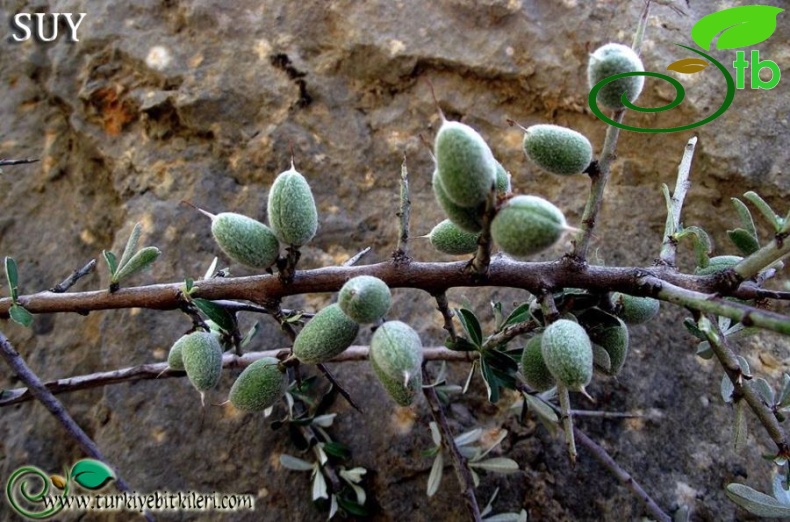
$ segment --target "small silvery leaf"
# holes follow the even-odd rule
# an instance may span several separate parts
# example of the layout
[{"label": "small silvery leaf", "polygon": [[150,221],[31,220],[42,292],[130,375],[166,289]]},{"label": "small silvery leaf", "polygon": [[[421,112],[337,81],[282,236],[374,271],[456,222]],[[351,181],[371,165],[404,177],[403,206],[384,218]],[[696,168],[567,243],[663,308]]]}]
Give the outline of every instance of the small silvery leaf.
[{"label": "small silvery leaf", "polygon": [[472,378],[474,374],[478,361],[479,360],[475,359],[470,367],[470,370],[467,377],[462,393],[465,395],[471,383]]},{"label": "small silvery leaf", "polygon": [[151,266],[162,252],[156,247],[145,247],[131,257],[126,264],[120,266],[118,270],[112,277],[111,282],[118,283],[127,278]]},{"label": "small silvery leaf", "polygon": [[469,460],[473,460],[478,457],[480,453],[480,449],[475,446],[458,446],[458,452],[465,458]]},{"label": "small silvery leaf", "polygon": [[206,280],[210,279],[214,274],[215,273],[218,261],[218,257],[214,257],[212,262],[209,267],[204,276],[203,279]]},{"label": "small silvery leaf", "polygon": [[518,472],[519,470],[518,464],[512,459],[504,457],[497,457],[481,461],[470,462],[468,466],[481,469],[488,471],[504,474],[508,474]]},{"label": "small silvery leaf", "polygon": [[778,402],[780,406],[785,406],[790,405],[790,375],[784,372],[782,379],[782,389],[779,396]]},{"label": "small silvery leaf", "polygon": [[335,418],[337,414],[333,413],[334,414],[328,414],[317,416],[313,418],[311,424],[319,426],[325,428],[331,427]]},{"label": "small silvery leaf", "polygon": [[790,488],[789,490],[785,481],[786,477],[779,473],[775,473],[773,477],[773,494],[776,499],[783,505],[790,507]]},{"label": "small silvery leaf", "polygon": [[725,492],[728,498],[736,504],[753,514],[761,517],[774,518],[786,517],[790,516],[790,508],[784,505],[776,499],[745,485],[736,483],[732,483],[726,486]]},{"label": "small silvery leaf", "polygon": [[708,360],[712,359],[714,354],[709,342],[707,341],[701,341],[697,346],[696,355],[703,359]]},{"label": "small silvery leaf", "polygon": [[432,421],[429,425],[431,432],[433,442],[438,448],[441,444],[441,434],[438,427],[436,423]]},{"label": "small silvery leaf", "polygon": [[758,378],[754,380],[754,385],[761,397],[768,406],[771,407],[775,404],[775,395],[774,391],[770,385],[764,378]]},{"label": "small silvery leaf", "polygon": [[18,272],[17,265],[14,259],[10,257],[5,257],[4,263],[7,280],[9,285],[12,302],[16,303],[18,296]]},{"label": "small silvery leaf", "polygon": [[117,271],[118,265],[115,255],[111,252],[103,249],[102,253],[105,260],[108,266],[109,271],[111,276],[114,276]]},{"label": "small silvery leaf", "polygon": [[492,512],[493,508],[492,506],[498,494],[499,490],[498,486],[494,491],[492,495],[484,509],[480,512],[481,517],[485,517],[490,513]]},{"label": "small silvery leaf", "polygon": [[745,413],[746,407],[745,401],[738,401],[735,406],[734,438],[735,451],[740,452],[746,445],[748,435],[746,417]]},{"label": "small silvery leaf", "polygon": [[469,470],[471,475],[472,475],[474,487],[476,488],[479,486],[480,480],[479,475],[473,470],[475,469],[470,468]]},{"label": "small silvery leaf", "polygon": [[[356,467],[351,469],[343,469],[339,472],[340,476],[350,483],[355,484],[361,482],[362,478],[367,472],[366,468],[360,467]],[[359,503],[364,505],[364,502]]]},{"label": "small silvery leaf", "polygon": [[248,331],[245,335],[240,344],[240,348],[245,348],[252,340],[256,336],[260,329],[260,324],[256,321],[253,325]]},{"label": "small silvery leaf", "polygon": [[280,464],[287,469],[295,471],[312,471],[314,467],[313,464],[299,458],[286,454],[281,454],[279,460]]},{"label": "small silvery leaf", "polygon": [[327,484],[318,464],[316,464],[314,469],[312,491],[312,500],[315,501],[321,498],[328,498]]},{"label": "small silvery leaf", "polygon": [[141,223],[136,223],[134,226],[118,264],[121,268],[128,263],[135,253],[142,229]]},{"label": "small silvery leaf", "polygon": [[323,449],[322,444],[324,443],[320,443],[315,446],[315,450],[318,456],[318,462],[321,466],[325,465],[328,461],[328,457]]},{"label": "small silvery leaf", "polygon": [[355,484],[350,484],[351,488],[354,490],[356,497],[357,504],[364,505],[366,501],[366,493],[363,488]]},{"label": "small silvery leaf", "polygon": [[732,396],[734,391],[734,387],[729,377],[725,374],[722,378],[720,389],[722,399],[726,403],[732,402]]},{"label": "small silvery leaf", "polygon": [[454,440],[456,446],[462,446],[466,445],[471,444],[478,441],[482,435],[482,428],[476,428],[455,437]]},{"label": "small silvery leaf", "polygon": [[742,375],[746,378],[751,378],[752,376],[749,364],[745,358],[741,356],[737,356],[737,357]]},{"label": "small silvery leaf", "polygon": [[443,467],[443,456],[442,452],[439,452],[434,459],[428,480],[427,489],[427,496],[432,497],[438,489],[442,479]]},{"label": "small silvery leaf", "polygon": [[333,493],[330,498],[330,509],[329,513],[328,518],[327,520],[331,520],[337,512],[338,510],[338,504],[336,496]]},{"label": "small silvery leaf", "polygon": [[482,519],[486,522],[527,522],[527,511],[522,509],[520,513],[503,513]]}]

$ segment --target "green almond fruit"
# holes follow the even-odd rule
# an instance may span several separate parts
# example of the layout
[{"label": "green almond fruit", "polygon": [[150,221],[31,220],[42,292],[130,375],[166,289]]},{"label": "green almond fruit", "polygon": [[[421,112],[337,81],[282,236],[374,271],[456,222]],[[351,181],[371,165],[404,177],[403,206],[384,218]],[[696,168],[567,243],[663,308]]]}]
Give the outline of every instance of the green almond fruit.
[{"label": "green almond fruit", "polygon": [[293,353],[302,363],[313,364],[323,363],[339,355],[353,343],[359,331],[359,325],[345,314],[336,302],[319,311],[303,328],[296,337],[293,346]]},{"label": "green almond fruit", "polygon": [[450,220],[446,219],[435,226],[428,235],[428,239],[433,247],[440,252],[452,255],[461,255],[470,254],[477,251],[479,234],[471,233],[462,229]]},{"label": "green almond fruit", "polygon": [[182,350],[188,336],[186,335],[178,339],[171,347],[169,351],[167,360],[169,369],[179,371],[184,371],[184,368],[182,356]]},{"label": "green almond fruit", "polygon": [[217,243],[226,255],[235,261],[249,267],[264,269],[271,267],[277,259],[279,254],[279,243],[276,237],[269,227],[258,221],[240,214],[227,212],[212,216],[212,233]]},{"label": "green almond fruit", "polygon": [[490,149],[484,140],[474,129],[460,122],[444,121],[437,135],[435,143],[435,154],[440,182],[448,198],[457,205],[466,208],[473,208],[485,202],[496,178],[496,162]]},{"label": "green almond fruit", "polygon": [[373,323],[384,317],[391,305],[391,292],[385,282],[378,278],[371,276],[364,275],[355,277],[346,282],[339,292],[338,304],[344,313],[352,320],[360,324]]},{"label": "green almond fruit", "polygon": [[514,196],[498,211],[491,225],[491,233],[495,243],[507,254],[517,257],[525,257],[534,255],[554,245],[562,236],[567,228],[565,217],[557,207],[544,199],[534,196]]},{"label": "green almond fruit", "polygon": [[593,354],[591,341],[583,327],[570,320],[560,319],[546,327],[541,337],[541,347],[545,364],[558,383],[563,385],[572,391],[583,391],[585,386],[591,381],[593,373]]},{"label": "green almond fruit", "polygon": [[264,357],[252,363],[239,375],[230,390],[229,401],[237,409],[247,412],[260,412],[274,405],[285,393],[287,385],[284,374],[278,368],[279,361],[272,357]]},{"label": "green almond fruit", "polygon": [[201,394],[215,387],[218,383],[221,375],[222,365],[222,349],[216,336],[207,332],[197,331],[182,337],[183,343],[181,350],[181,356],[184,368],[191,383]]},{"label": "green almond fruit", "polygon": [[371,339],[369,358],[375,374],[389,395],[401,406],[407,406],[413,403],[415,397],[421,391],[422,381],[421,371],[422,359],[422,344],[418,335],[409,325],[399,321],[388,321],[376,330]]},{"label": "green almond fruit", "polygon": [[[588,65],[588,80],[590,89],[604,79],[618,74],[644,71],[644,67],[640,58],[631,48],[625,45],[613,43],[600,46],[590,57]],[[644,85],[644,75],[626,77],[611,81],[598,92],[596,99],[598,104],[611,109],[621,109],[625,107],[622,100],[623,94],[631,104],[638,98]]]},{"label": "green almond fruit", "polygon": [[315,236],[318,225],[317,211],[314,198],[309,185],[304,177],[294,169],[292,163],[291,169],[278,175],[269,191],[267,210],[269,224],[275,235],[282,243],[297,247],[306,244]]},{"label": "green almond fruit", "polygon": [[698,267],[694,270],[696,275],[711,275],[717,272],[725,270],[733,267],[743,260],[744,257],[732,255],[725,255],[721,256],[718,256],[711,258],[707,267]]},{"label": "green almond fruit", "polygon": [[617,315],[627,324],[640,324],[648,322],[656,316],[660,308],[660,301],[649,297],[642,297],[619,293],[614,293],[612,296],[617,311]]},{"label": "green almond fruit", "polygon": [[572,175],[581,173],[592,163],[593,153],[591,143],[584,135],[568,128],[556,125],[543,124],[527,127],[523,141],[523,147],[528,158],[539,167],[551,173],[559,175]]},{"label": "green almond fruit", "polygon": [[511,176],[504,168],[498,160],[496,163],[496,173],[495,184],[497,193],[503,195],[509,194],[511,191]]},{"label": "green almond fruit", "polygon": [[602,368],[603,372],[608,375],[613,376],[619,373],[623,366],[627,356],[629,344],[629,334],[628,329],[624,321],[616,317],[618,325],[612,325],[600,323],[595,325],[585,326],[591,342],[598,345],[604,349],[608,355],[610,363],[608,368]]},{"label": "green almond fruit", "polygon": [[522,353],[521,364],[521,368],[522,374],[527,384],[532,388],[538,391],[545,391],[552,388],[556,385],[556,381],[546,365],[543,357],[541,344],[543,336],[539,334],[528,340]]},{"label": "green almond fruit", "polygon": [[480,233],[482,230],[482,218],[485,208],[485,201],[472,208],[467,208],[459,206],[450,200],[441,184],[438,174],[438,170],[435,170],[433,176],[433,190],[437,202],[450,220],[460,228],[471,233]]}]

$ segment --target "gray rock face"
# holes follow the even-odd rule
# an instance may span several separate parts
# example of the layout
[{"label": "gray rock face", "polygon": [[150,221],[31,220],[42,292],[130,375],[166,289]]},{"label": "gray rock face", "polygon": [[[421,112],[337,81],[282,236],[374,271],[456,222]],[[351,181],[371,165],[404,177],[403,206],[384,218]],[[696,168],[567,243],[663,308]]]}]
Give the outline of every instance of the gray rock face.
[{"label": "gray rock face", "polygon": [[[606,127],[587,108],[586,63],[589,51],[612,40],[630,44],[642,1],[514,0],[223,2],[215,0],[52,2],[51,12],[86,12],[77,43],[1,42],[0,158],[40,157],[40,164],[8,168],[0,177],[0,253],[18,259],[23,294],[48,288],[106,248],[120,253],[135,221],[143,222],[143,243],[160,247],[164,253],[151,271],[135,277],[133,285],[200,277],[218,250],[211,240],[209,221],[178,202],[186,199],[212,212],[235,211],[263,220],[268,187],[293,157],[312,186],[319,212],[319,234],[303,251],[302,268],[339,263],[368,245],[375,249],[365,262],[384,261],[396,245],[399,167],[405,153],[411,177],[413,233],[424,234],[443,218],[430,189],[432,161],[419,136],[432,140],[440,121],[425,80],[430,80],[446,116],[475,126],[513,177],[514,191],[545,196],[563,210],[571,225],[578,225],[589,185],[585,177],[557,178],[530,166],[520,148],[522,133],[505,122],[565,124],[587,135],[599,153]],[[719,399],[720,368],[694,356],[695,343],[680,325],[683,312],[664,305],[659,320],[632,329],[632,352],[618,380],[596,378],[589,390],[598,404],[573,399],[583,408],[651,413],[646,418],[624,421],[589,418],[577,421],[669,511],[689,503],[697,520],[743,520],[744,514],[725,499],[723,485],[736,480],[768,491],[770,469],[759,454],[775,449],[758,423],[751,424],[752,447],[739,454],[732,451],[732,410]],[[280,468],[280,453],[298,454],[284,428],[273,432],[261,415],[234,416],[222,405],[235,375],[227,374],[204,408],[185,378],[125,384],[60,396],[66,406],[135,490],[209,491],[256,494],[257,512],[228,515],[226,520],[316,520],[323,515],[310,502],[309,476]],[[649,265],[658,255],[665,216],[660,184],[673,186],[677,162],[690,135],[700,136],[683,222],[711,230],[718,254],[734,254],[724,234],[738,219],[728,199],[754,189],[786,211],[790,138],[785,80],[772,90],[740,90],[725,115],[693,131],[668,134],[623,133],[593,248],[607,265]],[[570,470],[562,442],[533,421],[521,426],[506,411],[508,404],[489,405],[478,379],[470,396],[453,405],[451,423],[458,433],[475,426],[511,430],[501,448],[522,466],[519,475],[484,476],[477,495],[482,506],[499,486],[495,512],[528,509],[533,520],[630,520],[643,516],[642,505],[583,449],[577,467]],[[338,401],[334,437],[354,449],[350,465],[369,469],[365,482],[379,520],[461,520],[466,516],[450,469],[437,495],[429,500],[424,493],[431,462],[419,453],[431,446],[424,401],[413,418],[394,409],[365,364],[335,365],[336,376],[364,406],[363,414]],[[1,327],[36,372],[49,379],[165,360],[169,346],[192,324],[175,312],[125,311],[36,317],[32,331],[4,321]],[[40,405],[28,403],[4,409],[0,418],[0,477],[32,463],[52,473],[84,456]],[[706,2],[675,2],[689,15],[681,18],[666,6],[653,7],[642,54],[646,69],[660,72],[687,53],[674,44],[694,45],[689,35],[694,22],[714,9]],[[712,114],[723,98],[723,81],[713,67],[683,79],[688,99],[670,114],[626,116],[627,122],[644,126],[682,125]],[[443,344],[440,318],[422,291],[397,290],[389,318],[410,322],[427,346]],[[764,334],[739,346],[757,374],[776,380],[786,368],[786,339]],[[499,288],[488,293],[457,288],[449,297],[486,317],[490,299],[509,305],[527,296]],[[788,66],[790,26],[784,13],[772,38],[758,46],[762,57]],[[250,349],[262,350],[288,345],[273,320],[260,316],[262,331]],[[664,105],[674,94],[668,84],[647,80],[640,105]],[[287,298],[284,307],[315,309],[328,303],[330,295]],[[0,7],[0,21],[44,4],[11,0]],[[110,278],[103,267],[74,290],[106,288]],[[411,252],[419,260],[439,259],[426,240],[414,239]],[[161,520],[217,520],[217,513],[162,515]],[[5,370],[0,387],[16,387],[20,383]],[[715,58],[730,66],[733,51],[714,51]],[[464,382],[465,366],[451,371],[453,382]],[[128,520],[132,515],[121,512],[104,520]],[[567,242],[543,257],[560,256]],[[690,255],[683,256],[684,269],[693,269]],[[12,517],[2,501],[0,519]],[[251,273],[233,264],[234,275]]]}]

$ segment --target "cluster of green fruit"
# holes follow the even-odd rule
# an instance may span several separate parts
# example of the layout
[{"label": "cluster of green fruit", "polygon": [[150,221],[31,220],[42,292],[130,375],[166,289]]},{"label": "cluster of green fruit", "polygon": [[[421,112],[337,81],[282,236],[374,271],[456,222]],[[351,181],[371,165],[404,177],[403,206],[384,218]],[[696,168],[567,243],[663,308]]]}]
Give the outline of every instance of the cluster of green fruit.
[{"label": "cluster of green fruit", "polygon": [[[597,307],[580,307],[564,314],[557,320],[545,326],[526,343],[521,360],[521,370],[527,384],[538,391],[544,391],[560,384],[572,391],[583,391],[592,379],[594,368],[609,376],[617,375],[624,365],[629,346],[628,324],[641,324],[653,318],[659,312],[659,301],[651,298],[630,296],[626,294],[614,293],[612,297],[612,314]],[[584,303],[586,293],[568,290],[559,298],[574,303]],[[543,321],[539,309],[534,309],[533,314],[538,320]]]},{"label": "cluster of green fruit", "polygon": [[[319,364],[329,361],[350,347],[359,332],[360,324],[378,323],[389,310],[391,303],[391,292],[383,280],[370,276],[358,276],[350,280],[341,288],[337,302],[322,309],[302,328],[293,343],[293,358],[304,364]],[[411,327],[399,321],[388,321],[379,326],[371,339],[369,359],[375,373],[387,392],[399,405],[410,405],[421,388],[422,345],[418,335]],[[197,331],[183,336],[171,347],[168,357],[169,369],[185,371],[192,385],[203,395],[217,385],[221,376],[223,351],[219,331]],[[287,387],[283,364],[275,358],[267,357],[255,361],[240,374],[230,390],[229,402],[241,411],[252,412],[261,411],[271,406],[284,395]]]},{"label": "cluster of green fruit", "polygon": [[[447,121],[444,117],[435,142],[436,168],[433,175],[433,188],[436,200],[449,218],[435,226],[428,236],[431,243],[439,252],[455,255],[475,253],[482,228],[487,199],[493,189],[501,201],[491,224],[491,237],[503,252],[521,258],[534,255],[552,246],[569,230],[563,213],[553,204],[536,195],[510,195],[510,176],[495,158],[485,140],[473,128],[459,122]],[[538,124],[525,129],[523,148],[528,158],[537,166],[561,177],[583,173],[593,161],[592,145],[585,136],[571,129],[556,125]],[[614,74],[644,71],[641,61],[631,48],[618,44],[606,44],[591,54],[587,77],[591,86]],[[612,81],[598,93],[598,103],[618,110],[624,107],[623,98],[632,103],[641,91],[644,79],[639,75]]]}]

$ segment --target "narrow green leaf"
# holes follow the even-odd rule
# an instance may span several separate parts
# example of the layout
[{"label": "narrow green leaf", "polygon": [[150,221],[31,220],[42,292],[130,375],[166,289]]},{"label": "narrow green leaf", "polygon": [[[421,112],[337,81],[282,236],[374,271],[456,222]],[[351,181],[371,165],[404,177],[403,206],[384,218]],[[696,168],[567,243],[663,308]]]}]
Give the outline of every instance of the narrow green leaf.
[{"label": "narrow green leaf", "polygon": [[608,352],[604,348],[599,345],[592,343],[593,355],[593,361],[594,365],[602,370],[607,373],[611,371],[611,360]]},{"label": "narrow green leaf", "polygon": [[285,468],[290,470],[297,471],[312,471],[314,467],[313,464],[302,459],[286,454],[281,454],[279,460],[280,464]]},{"label": "narrow green leaf", "polygon": [[472,362],[462,392],[464,394],[467,392],[476,369],[477,364],[478,366],[478,361],[477,359]]},{"label": "narrow green leaf", "polygon": [[491,305],[494,316],[495,322],[495,327],[496,331],[499,331],[503,324],[504,320],[502,309],[502,305],[501,302],[493,302],[492,300]]},{"label": "narrow green leaf", "polygon": [[485,358],[481,358],[480,361],[481,376],[482,376],[486,387],[488,400],[492,403],[498,402],[499,396],[499,386],[495,376]]},{"label": "narrow green leaf", "polygon": [[529,311],[530,307],[530,303],[523,303],[514,309],[507,318],[503,324],[503,327],[505,327],[522,322],[526,321],[530,319],[530,315]]},{"label": "narrow green leaf", "polygon": [[320,427],[325,428],[331,427],[337,414],[333,413],[329,414],[321,415],[317,416],[312,419],[312,424]]},{"label": "narrow green leaf", "polygon": [[194,305],[210,319],[216,323],[223,331],[230,333],[234,332],[238,326],[235,314],[230,312],[225,308],[211,301],[201,298],[196,298],[192,301]]},{"label": "narrow green leaf", "polygon": [[790,405],[790,377],[787,373],[783,373],[782,380],[782,388],[779,396],[778,401],[779,406],[784,407]]},{"label": "narrow green leaf", "polygon": [[559,419],[554,409],[538,397],[525,393],[524,396],[530,410],[538,416],[538,417],[552,425],[556,425],[559,423]]},{"label": "narrow green leaf", "polygon": [[113,279],[117,271],[118,265],[117,260],[115,255],[111,251],[103,250],[102,253],[106,263],[107,263],[110,274]]},{"label": "narrow green leaf", "polygon": [[9,286],[12,302],[16,303],[18,298],[18,270],[16,262],[12,257],[5,257],[4,263],[5,267],[6,276]]},{"label": "narrow green leaf", "polygon": [[663,195],[665,200],[666,210],[668,214],[672,213],[673,206],[672,199],[669,188],[667,184],[662,184],[661,189]]},{"label": "narrow green leaf", "polygon": [[750,191],[744,194],[744,198],[751,202],[761,213],[763,216],[774,229],[777,233],[782,228],[783,222],[782,218],[776,214],[767,202],[756,193],[752,191]]},{"label": "narrow green leaf", "polygon": [[138,221],[134,226],[118,264],[121,268],[129,262],[137,250],[137,246],[142,229],[142,225]]},{"label": "narrow green leaf", "polygon": [[750,366],[747,360],[742,356],[736,356],[739,363],[740,370],[744,377],[748,378],[752,377]]},{"label": "narrow green leaf", "polygon": [[493,511],[493,504],[499,492],[498,486],[494,491],[492,495],[487,504],[480,513],[481,517],[485,517]]},{"label": "narrow green leaf", "polygon": [[243,338],[240,343],[240,348],[245,348],[252,340],[256,336],[260,330],[260,325],[257,320],[247,332]]},{"label": "narrow green leaf", "polygon": [[337,497],[334,493],[330,497],[330,507],[329,514],[327,520],[330,520],[337,514],[338,510],[338,504]]},{"label": "narrow green leaf", "polygon": [[12,320],[17,323],[25,327],[31,327],[33,319],[33,315],[19,304],[13,304],[9,309],[9,315]]},{"label": "narrow green leaf", "polygon": [[438,452],[433,462],[429,476],[427,486],[427,496],[432,497],[437,492],[442,480],[443,468],[443,452]]},{"label": "narrow green leaf", "polygon": [[706,268],[709,264],[709,257],[712,250],[712,244],[708,234],[702,228],[695,226],[690,226],[675,235],[675,239],[679,241],[685,238],[691,238],[695,251],[697,267]]},{"label": "narrow green leaf", "polygon": [[146,269],[152,265],[160,255],[161,251],[156,247],[145,247],[136,253],[124,264],[119,264],[119,267],[111,279],[111,282],[118,283],[131,276]]},{"label": "narrow green leaf", "polygon": [[94,459],[82,459],[73,465],[69,477],[85,489],[94,490],[98,490],[105,486],[110,481],[116,478],[115,474],[112,469],[102,462]]},{"label": "narrow green leaf", "polygon": [[727,485],[725,492],[728,498],[736,504],[755,515],[768,518],[778,518],[790,516],[790,507],[784,506],[781,502],[774,498],[745,485],[736,483],[732,483]]},{"label": "narrow green leaf", "polygon": [[730,198],[739,216],[742,226],[749,234],[755,238],[757,238],[757,232],[750,209],[738,198]]},{"label": "narrow green leaf", "polygon": [[349,500],[345,499],[341,497],[338,497],[338,502],[341,508],[347,513],[354,516],[361,517],[370,517],[370,512],[361,505]]},{"label": "narrow green leaf", "polygon": [[459,320],[472,343],[479,347],[482,346],[482,330],[479,322],[474,313],[467,309],[466,308],[456,309]]},{"label": "narrow green leaf", "polygon": [[697,338],[704,341],[708,338],[699,330],[699,329],[691,318],[687,318],[683,320],[683,324],[690,333]]},{"label": "narrow green leaf", "polygon": [[697,346],[696,355],[705,360],[711,360],[714,355],[714,353],[710,345],[709,341],[701,341]]},{"label": "narrow green leaf", "polygon": [[432,440],[435,446],[440,447],[442,439],[438,426],[435,422],[431,421],[429,424],[430,432],[431,430]]},{"label": "narrow green leaf", "polygon": [[732,242],[745,257],[757,251],[760,247],[756,237],[752,236],[747,230],[740,228],[727,231],[727,235]]},{"label": "narrow green leaf", "polygon": [[351,458],[351,451],[349,447],[341,443],[337,442],[329,441],[331,442],[325,442],[323,448],[326,453],[334,457],[338,458],[342,460],[347,460]]},{"label": "narrow green leaf", "polygon": [[691,31],[691,36],[695,43],[705,50],[710,50],[714,39],[719,35],[715,48],[721,50],[732,49],[756,45],[768,39],[776,29],[778,14],[784,10],[776,7],[761,5],[749,5],[720,10],[707,15],[696,22]]},{"label": "narrow green leaf", "polygon": [[455,351],[474,351],[478,350],[478,346],[470,342],[466,339],[462,337],[456,337],[455,341],[448,337],[445,341],[445,346],[449,349]]},{"label": "narrow green leaf", "polygon": [[191,278],[186,278],[185,281],[185,290],[187,294],[191,293],[194,287],[194,280]]}]

